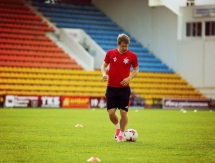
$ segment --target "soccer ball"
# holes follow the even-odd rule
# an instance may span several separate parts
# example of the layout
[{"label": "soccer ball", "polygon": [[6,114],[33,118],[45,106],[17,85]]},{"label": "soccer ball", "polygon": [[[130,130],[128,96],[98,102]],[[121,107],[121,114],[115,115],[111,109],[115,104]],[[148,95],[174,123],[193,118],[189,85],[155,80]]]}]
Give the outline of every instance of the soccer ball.
[{"label": "soccer ball", "polygon": [[137,140],[138,136],[138,134],[136,130],[132,129],[127,129],[124,134],[124,138],[126,141],[135,142]]}]

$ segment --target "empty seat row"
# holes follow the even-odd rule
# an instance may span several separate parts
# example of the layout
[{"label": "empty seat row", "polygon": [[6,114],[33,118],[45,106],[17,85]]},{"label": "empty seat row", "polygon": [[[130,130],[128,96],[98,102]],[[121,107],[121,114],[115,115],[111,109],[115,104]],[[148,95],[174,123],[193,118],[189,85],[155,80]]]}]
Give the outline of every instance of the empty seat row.
[{"label": "empty seat row", "polygon": [[14,5],[23,5],[23,2],[20,0],[1,0],[1,3],[5,4],[6,3],[7,3]]},{"label": "empty seat row", "polygon": [[[42,79],[24,78],[0,78],[0,83],[3,84],[22,84],[41,85],[53,85],[74,86],[85,86],[86,84],[86,82],[85,81],[73,80],[64,80]],[[105,87],[106,85],[106,83],[102,81],[96,81],[98,82],[92,81],[88,81],[88,82],[87,86],[94,87]]]},{"label": "empty seat row", "polygon": [[42,91],[34,90],[36,91],[29,90],[25,91],[27,90],[0,90],[0,95],[29,95],[46,96],[82,96],[99,97],[104,97],[104,93],[102,92],[88,92],[72,91],[68,92],[62,91],[51,91],[51,90],[49,91],[45,90],[47,91]]},{"label": "empty seat row", "polygon": [[167,95],[157,95],[153,94],[155,95],[149,94],[151,95],[143,94],[140,96],[145,99],[146,99],[146,102],[148,105],[153,104],[153,99],[157,99],[168,98],[180,98],[193,99],[197,99],[202,98],[202,99],[206,97],[202,96],[196,95],[173,95],[175,94]]},{"label": "empty seat row", "polygon": [[[87,25],[86,26],[84,22],[83,24],[81,23],[76,23],[76,25],[84,27],[85,32],[87,30],[92,30],[90,29],[101,31],[103,31],[106,32],[102,34],[111,35],[110,29],[111,31],[112,29],[113,35],[118,36],[119,33],[123,33],[122,27],[121,29],[120,27],[113,25],[109,25],[109,26],[105,24],[100,24],[100,23],[96,25],[97,24],[90,23]],[[101,28],[98,28],[99,27]]]},{"label": "empty seat row", "polygon": [[10,6],[9,5],[7,9],[4,5],[4,7],[0,6],[0,12],[14,13],[18,14],[22,14],[35,15],[33,16],[37,15],[30,10],[25,8],[24,7],[24,6],[17,9],[18,8],[14,8]]},{"label": "empty seat row", "polygon": [[65,58],[61,58],[45,57],[29,56],[12,56],[4,55],[0,55],[0,60],[3,61],[18,61],[29,62],[27,61],[32,62],[39,62],[44,63],[42,62],[47,63],[45,62],[50,63],[55,63],[70,64],[76,64],[76,61],[71,59]]},{"label": "empty seat row", "polygon": [[51,8],[49,7],[53,8],[65,10],[70,10],[74,9],[72,10],[78,9],[78,10],[82,9],[83,10],[94,11],[98,12],[99,10],[93,6],[82,6],[84,5],[80,6],[78,5],[74,5],[70,4],[72,5],[58,4],[50,4],[37,2],[33,1],[32,4],[33,5],[40,7],[47,8]]},{"label": "empty seat row", "polygon": [[45,35],[44,31],[39,30],[35,31],[33,31],[30,29],[26,30],[28,29],[22,30],[24,29],[10,28],[6,28],[0,27],[0,32],[7,33],[23,34],[32,35],[43,35],[44,36]]},{"label": "empty seat row", "polygon": [[138,60],[140,64],[140,62],[144,62],[148,63],[146,62],[155,63],[161,63],[161,60],[158,58],[153,58],[155,57],[151,58],[139,57]]},{"label": "empty seat row", "polygon": [[8,13],[0,12],[0,17],[5,18],[19,19],[23,19],[35,21],[37,20],[38,21],[42,21],[42,18],[40,16],[36,15],[37,16],[30,15],[16,14],[12,13]]},{"label": "empty seat row", "polygon": [[[107,41],[101,40],[100,42],[96,40],[97,43],[101,46],[106,46],[117,47],[116,43],[117,45],[116,40],[112,41],[107,40],[109,41]],[[137,44],[139,43],[134,42],[129,44],[129,50],[130,48],[130,47],[141,48],[144,46]],[[118,36],[119,32],[118,34],[116,33],[113,35]],[[99,35],[100,34],[101,36],[102,32],[96,35]],[[86,32],[89,34],[89,31],[88,33],[85,29],[85,33]],[[95,34],[90,34],[90,35],[94,35]],[[103,33],[105,32],[104,30]],[[105,42],[102,42],[103,41]]]},{"label": "empty seat row", "polygon": [[0,71],[3,72],[7,72],[4,74],[9,74],[6,76],[10,76],[10,73],[8,72],[14,73],[12,74],[20,73],[20,75],[27,75],[28,77],[28,73],[32,74],[38,74],[38,73],[43,76],[60,74],[77,75],[77,74],[83,76],[90,75],[88,76],[97,75],[101,76],[101,72],[99,71],[89,71],[77,69],[66,69],[44,68],[40,68],[22,67],[9,67],[3,66],[5,67],[0,67]]},{"label": "empty seat row", "polygon": [[93,20],[97,20],[104,21],[110,20],[110,18],[102,16],[103,15],[91,15],[85,14],[87,15],[80,15],[84,12],[83,11],[79,13],[78,13],[74,11],[72,12],[74,13],[63,13],[63,11],[58,13],[49,11],[43,11],[44,15],[52,18],[65,18],[70,19],[68,18],[78,19],[89,20],[89,19]]},{"label": "empty seat row", "polygon": [[[165,82],[169,83],[172,82],[176,83],[178,81],[180,83],[185,83],[187,84],[186,80],[179,78],[181,77],[167,76],[159,77],[153,76],[155,77],[150,77],[150,75],[148,76],[139,76],[131,80],[133,81],[141,83],[143,82],[146,83],[153,83],[161,81],[159,82],[163,83]],[[166,74],[168,73],[164,73],[162,74]],[[142,73],[144,73],[143,71]]]},{"label": "empty seat row", "polygon": [[201,94],[197,91],[192,90],[176,89],[139,89],[135,88],[133,89],[135,93],[142,94],[150,94],[154,95],[152,94],[167,95],[172,95],[170,94],[177,95],[199,95]]},{"label": "empty seat row", "polygon": [[[80,7],[84,6],[86,7],[90,6],[88,7],[93,7],[92,2],[91,4],[91,0],[65,0],[62,2],[69,4],[70,6],[74,4],[75,5],[82,6]],[[56,1],[56,3],[61,4],[63,4],[59,1]]]},{"label": "empty seat row", "polygon": [[[95,39],[94,41],[101,45],[103,44],[107,45],[111,44],[109,45],[115,45],[116,47],[116,40],[111,41],[109,40],[105,40]],[[142,47],[141,43],[137,42],[132,42],[134,41],[130,42],[129,47],[133,46],[136,47]],[[97,30],[85,30],[86,33],[87,31],[87,33],[92,31],[93,32],[97,32]],[[101,32],[103,32],[102,30]]]},{"label": "empty seat row", "polygon": [[[116,23],[110,20],[108,19],[110,18],[102,17],[103,18],[97,17],[92,17],[92,18],[89,16],[84,16],[80,14],[73,14],[73,15],[69,17],[71,18],[64,17],[66,18],[62,18],[60,19],[59,17],[53,16],[51,18],[52,21],[60,22],[77,23],[81,24],[85,22],[86,24],[103,25],[112,26],[116,28],[120,28],[121,29]],[[89,29],[89,31],[93,32],[93,29]]]},{"label": "empty seat row", "polygon": [[0,17],[0,22],[15,23],[29,24],[33,25],[42,26],[48,26],[47,22],[38,20],[32,20],[24,19],[20,19],[8,18],[2,17],[1,19]]},{"label": "empty seat row", "polygon": [[[119,35],[106,35],[103,34],[99,35],[90,35],[91,38],[95,40],[99,40],[97,39],[103,40],[112,41],[116,42],[116,37]],[[130,41],[132,42],[133,41],[137,41],[132,37],[130,37]],[[87,29],[84,28],[82,29],[87,31],[89,29],[85,28]],[[95,28],[94,30],[96,30]]]},{"label": "empty seat row", "polygon": [[45,12],[60,13],[64,12],[63,13],[68,15],[73,14],[82,14],[90,16],[104,16],[104,14],[100,12],[96,11],[95,13],[95,11],[83,10],[80,11],[80,9],[69,9],[71,10],[66,9],[52,8],[54,7],[49,8],[51,7],[39,7],[39,10]]},{"label": "empty seat row", "polygon": [[46,85],[26,85],[10,84],[4,84],[4,86],[2,85],[0,85],[0,89],[9,90],[35,90],[46,91],[44,90],[51,91],[64,91],[68,92],[72,91],[87,92],[102,92],[104,93],[105,91],[105,87],[92,87],[70,86],[54,86],[50,85],[52,86]]},{"label": "empty seat row", "polygon": [[132,82],[139,83],[143,83],[141,84],[146,83],[165,83],[172,84],[170,83],[175,84],[187,84],[187,83],[186,81],[182,79],[178,79],[164,78],[151,78],[153,79],[148,78],[144,79],[145,78],[136,78],[132,80]]},{"label": "empty seat row", "polygon": [[28,7],[23,4],[19,3],[21,4],[18,4],[13,2],[9,3],[11,2],[7,3],[9,2],[2,2],[2,0],[0,2],[0,7],[2,8],[6,8],[20,10],[24,10],[28,11],[30,9]]},{"label": "empty seat row", "polygon": [[101,75],[93,76],[87,75],[89,76],[84,76],[76,74],[75,75],[69,74],[51,74],[37,73],[14,73],[2,72],[4,73],[0,73],[1,78],[17,78],[34,79],[45,79],[60,80],[58,79],[65,80],[69,80],[86,81],[90,82],[93,81],[97,81],[101,82],[102,80]]},{"label": "empty seat row", "polygon": [[24,30],[28,30],[41,31],[53,31],[54,29],[53,27],[45,26],[36,25],[32,24],[33,25],[25,24],[19,24],[15,22],[16,23],[6,23],[0,24],[0,27],[5,28],[10,28],[14,29],[15,28]]},{"label": "empty seat row", "polygon": [[0,66],[7,66],[22,67],[34,67],[49,68],[58,68],[73,69],[83,69],[82,66],[75,64],[64,64],[52,63],[48,63],[32,62],[23,62],[19,61],[21,62],[13,61],[1,61],[0,64]]},{"label": "empty seat row", "polygon": [[[119,27],[116,24],[116,23],[103,20],[104,19],[100,20],[95,20],[83,19],[79,18],[80,16],[76,18],[77,17],[73,18],[74,16],[70,18],[66,18],[52,17],[51,20],[52,21],[65,23],[78,24],[85,23],[99,25],[104,25],[111,26],[117,28]],[[89,31],[92,32],[97,32],[95,31]]]},{"label": "empty seat row", "polygon": [[139,72],[138,75],[131,81],[138,79],[138,78],[142,78],[143,80],[147,79],[145,80],[156,79],[154,78],[159,79],[180,79],[182,78],[178,75],[180,74],[172,73],[162,73],[146,72]]},{"label": "empty seat row", "polygon": [[61,48],[57,47],[47,47],[35,45],[18,44],[1,43],[0,44],[0,49],[16,49],[26,51],[26,50],[33,51],[41,51],[41,52],[43,51],[48,52],[46,51],[51,52],[57,53],[61,53],[64,51]]},{"label": "empty seat row", "polygon": [[0,38],[0,42],[11,44],[22,45],[28,45],[35,46],[50,47],[57,47],[57,45],[53,42],[49,41],[51,42],[45,42],[37,41],[33,40],[35,41],[24,40],[12,39],[4,38]]},{"label": "empty seat row", "polygon": [[[148,52],[148,48],[140,47],[129,47],[130,50],[138,53],[138,52],[142,53],[141,52],[143,53]],[[112,49],[116,48],[116,44],[115,46],[105,45],[101,45],[102,48],[108,50],[108,49]]]},{"label": "empty seat row", "polygon": [[0,33],[1,38],[8,38],[16,40],[25,40],[29,41],[30,40],[42,42],[49,42],[51,41],[50,38],[44,35],[34,35],[36,34],[32,35],[27,35],[24,33]]},{"label": "empty seat row", "polygon": [[166,64],[162,63],[149,63],[139,62],[139,67],[148,67],[161,68],[168,68]]},{"label": "empty seat row", "polygon": [[139,70],[143,72],[157,72],[168,73],[172,73],[175,72],[171,69],[163,68],[165,69],[161,68],[152,68],[140,67]]},{"label": "empty seat row", "polygon": [[21,50],[10,50],[0,49],[0,54],[5,55],[13,56],[11,55],[18,56],[38,56],[42,57],[46,56],[47,57],[62,58],[70,59],[70,56],[68,54],[64,53],[48,52],[50,51],[45,52],[47,51],[37,51]]},{"label": "empty seat row", "polygon": [[83,23],[72,23],[60,22],[56,22],[58,27],[77,28],[81,28],[85,30],[86,29],[95,29],[102,30],[100,29],[104,30],[108,30],[106,31],[110,30],[121,33],[123,31],[119,28],[116,28],[111,26],[101,25],[97,26],[99,25],[91,25]]},{"label": "empty seat row", "polygon": [[147,89],[151,88],[164,89],[181,89],[194,90],[194,89],[191,85],[183,84],[179,84],[163,83],[136,83],[132,82],[131,84],[130,82],[130,86],[133,88],[149,88]]}]

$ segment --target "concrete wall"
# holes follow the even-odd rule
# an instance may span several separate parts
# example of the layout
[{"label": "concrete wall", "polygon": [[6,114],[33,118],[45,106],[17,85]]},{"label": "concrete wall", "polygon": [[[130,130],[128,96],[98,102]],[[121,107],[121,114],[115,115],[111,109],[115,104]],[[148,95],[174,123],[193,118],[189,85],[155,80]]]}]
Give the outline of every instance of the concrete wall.
[{"label": "concrete wall", "polygon": [[[149,0],[149,5],[152,6],[167,5],[172,7],[177,10],[179,9],[176,9],[182,6],[186,6],[187,0]],[[213,0],[195,0],[195,5],[214,5],[215,3],[215,1]]]},{"label": "concrete wall", "polygon": [[213,0],[195,0],[195,5],[214,5],[215,3],[215,1]]},{"label": "concrete wall", "polygon": [[151,22],[150,26],[151,30],[151,35],[150,33],[151,39],[150,48],[155,55],[160,58],[164,62],[168,64],[173,70],[177,71],[176,67],[177,57],[176,58],[177,50],[177,15],[175,15],[172,11],[165,7],[161,6],[153,8],[151,8]]},{"label": "concrete wall", "polygon": [[177,55],[176,53],[177,58],[176,66],[177,72],[190,83],[194,85],[195,87],[204,85],[203,84],[204,78],[204,45],[202,40],[188,41],[190,40],[184,41],[178,41],[177,50]]},{"label": "concrete wall", "polygon": [[[177,49],[178,53],[178,60],[184,61],[186,61],[179,58],[184,55],[189,57],[189,59],[194,58],[188,62],[194,68],[189,69],[189,65],[184,64],[187,62],[184,62],[183,67],[184,65],[185,69],[184,71],[183,68],[179,68],[179,64],[178,63],[178,68],[176,68],[180,74],[196,87],[201,89],[208,88],[214,89],[214,95],[215,93],[215,76],[213,72],[215,69],[215,55],[214,51],[215,45],[215,37],[213,36],[207,37],[203,34],[205,34],[205,22],[208,21],[215,21],[215,17],[198,17],[198,18],[193,15],[193,12],[195,8],[207,8],[212,6],[200,6],[194,7],[196,6],[192,7],[182,7],[180,8],[180,12],[182,16],[182,40],[178,41],[177,45],[178,45]],[[189,22],[202,22],[202,37],[186,37],[186,23]]]},{"label": "concrete wall", "polygon": [[173,12],[178,13],[179,11],[180,6],[186,6],[187,0],[149,0],[149,6],[165,6],[171,9]]},{"label": "concrete wall", "polygon": [[215,40],[208,40],[204,42],[204,58],[205,56],[204,63],[204,86],[211,87],[215,87]]}]

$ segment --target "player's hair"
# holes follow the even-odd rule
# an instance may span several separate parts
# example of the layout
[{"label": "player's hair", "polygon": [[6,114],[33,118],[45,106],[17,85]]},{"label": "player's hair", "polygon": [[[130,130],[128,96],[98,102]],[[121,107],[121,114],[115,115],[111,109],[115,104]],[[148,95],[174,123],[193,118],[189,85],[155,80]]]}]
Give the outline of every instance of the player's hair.
[{"label": "player's hair", "polygon": [[125,34],[119,34],[117,40],[117,42],[120,46],[121,42],[127,43],[125,44],[130,44],[130,38]]}]

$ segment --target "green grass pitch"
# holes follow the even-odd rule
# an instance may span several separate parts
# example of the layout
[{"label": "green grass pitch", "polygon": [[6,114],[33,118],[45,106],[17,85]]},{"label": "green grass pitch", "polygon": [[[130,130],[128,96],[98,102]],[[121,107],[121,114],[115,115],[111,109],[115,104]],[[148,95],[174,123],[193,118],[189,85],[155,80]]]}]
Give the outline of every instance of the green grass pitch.
[{"label": "green grass pitch", "polygon": [[[97,109],[93,111],[92,109],[0,109],[0,163],[30,162],[39,163],[84,163],[91,157],[95,156],[99,158],[105,163],[197,163],[215,163],[215,111],[198,111],[195,113],[191,110],[184,113],[178,110],[161,110],[157,109],[136,111],[131,109],[128,114],[129,116],[129,123],[127,128],[131,128],[136,129],[139,135],[137,142],[122,142],[118,143],[114,139],[115,126],[110,123],[106,109]],[[78,128],[74,126],[79,123],[83,125],[83,128]]]}]

